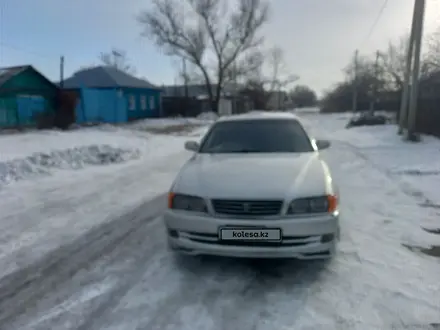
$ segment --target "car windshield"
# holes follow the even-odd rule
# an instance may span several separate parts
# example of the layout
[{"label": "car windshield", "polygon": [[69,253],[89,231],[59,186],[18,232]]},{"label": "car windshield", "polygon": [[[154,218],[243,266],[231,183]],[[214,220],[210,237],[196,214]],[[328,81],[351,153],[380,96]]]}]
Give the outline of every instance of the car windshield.
[{"label": "car windshield", "polygon": [[310,152],[314,151],[309,138],[301,124],[296,120],[292,119],[284,120],[261,120],[243,120],[219,122],[214,125],[202,143],[198,153],[295,153]]}]

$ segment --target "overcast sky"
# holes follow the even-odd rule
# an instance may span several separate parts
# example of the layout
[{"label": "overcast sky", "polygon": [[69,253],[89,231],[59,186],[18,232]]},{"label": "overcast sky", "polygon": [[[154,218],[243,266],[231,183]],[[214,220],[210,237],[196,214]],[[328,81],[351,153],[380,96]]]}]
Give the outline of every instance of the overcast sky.
[{"label": "overcast sky", "polygon": [[[100,62],[96,59],[100,52],[108,50],[113,46],[126,50],[138,73],[156,84],[172,84],[176,75],[176,68],[169,59],[160,54],[147,39],[140,37],[140,27],[134,18],[139,11],[149,7],[149,0],[0,0],[0,66],[32,64],[44,74],[55,80],[59,77],[59,55],[64,54],[66,58],[66,77],[81,66]],[[341,69],[347,64],[356,48],[360,47],[361,54],[373,53],[376,49],[386,46],[388,40],[397,38],[409,30],[414,0],[389,0],[385,10],[371,37],[366,40],[369,31],[380,10],[383,0],[272,0],[272,17],[264,30],[267,46],[278,45],[284,49],[286,61],[291,72],[301,76],[299,83],[308,85],[320,92],[342,78]],[[440,0],[427,0],[425,31],[431,31],[440,24]]]}]

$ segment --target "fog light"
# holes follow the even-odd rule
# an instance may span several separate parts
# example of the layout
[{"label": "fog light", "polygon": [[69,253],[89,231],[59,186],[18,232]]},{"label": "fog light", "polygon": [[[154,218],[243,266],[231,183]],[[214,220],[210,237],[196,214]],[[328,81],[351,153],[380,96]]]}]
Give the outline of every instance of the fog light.
[{"label": "fog light", "polygon": [[334,237],[334,234],[324,234],[326,235],[322,235],[321,240],[322,243],[328,243],[332,241],[333,241]]}]

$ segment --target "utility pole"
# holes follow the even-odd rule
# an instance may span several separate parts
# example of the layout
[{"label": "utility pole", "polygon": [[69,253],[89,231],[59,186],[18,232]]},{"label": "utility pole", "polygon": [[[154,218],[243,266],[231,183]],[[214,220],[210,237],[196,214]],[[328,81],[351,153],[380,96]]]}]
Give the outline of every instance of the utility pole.
[{"label": "utility pole", "polygon": [[357,50],[355,51],[354,60],[354,73],[353,90],[352,109],[353,113],[357,112],[357,108],[358,88],[358,59],[359,51]]},{"label": "utility pole", "polygon": [[412,73],[412,83],[410,93],[409,107],[408,112],[408,123],[407,134],[406,139],[412,141],[417,141],[418,137],[415,131],[418,103],[420,67],[420,63],[421,51],[423,35],[423,29],[425,6],[425,0],[418,0],[419,4],[415,31],[414,46],[414,65]]},{"label": "utility pole", "polygon": [[370,115],[374,115],[375,108],[375,104],[377,99],[378,86],[379,78],[379,61],[380,53],[378,49],[376,52],[376,57],[374,67],[374,77],[373,88],[370,103]]},{"label": "utility pole", "polygon": [[420,6],[421,2],[419,0],[415,0],[412,22],[410,37],[408,44],[405,73],[404,76],[404,82],[402,90],[401,101],[399,115],[399,123],[398,134],[402,135],[407,125],[408,117],[408,111],[409,97],[411,82],[411,75],[413,67],[414,43],[416,36],[416,32],[421,10],[420,11]]},{"label": "utility pole", "polygon": [[60,87],[63,88],[64,86],[64,71],[65,61],[64,56],[61,56],[60,59]]},{"label": "utility pole", "polygon": [[186,59],[184,57],[183,60],[183,70],[184,88],[184,95],[187,100],[189,96],[188,83],[188,79],[186,63]]},{"label": "utility pole", "polygon": [[0,1],[0,67],[4,65],[2,65],[3,59],[3,44],[2,46],[3,38],[3,31],[4,13],[4,5],[5,5],[3,1]]},{"label": "utility pole", "polygon": [[232,65],[233,83],[233,98],[232,107],[233,107],[231,112],[234,114],[238,113],[238,78],[237,65],[235,61],[234,61]]}]

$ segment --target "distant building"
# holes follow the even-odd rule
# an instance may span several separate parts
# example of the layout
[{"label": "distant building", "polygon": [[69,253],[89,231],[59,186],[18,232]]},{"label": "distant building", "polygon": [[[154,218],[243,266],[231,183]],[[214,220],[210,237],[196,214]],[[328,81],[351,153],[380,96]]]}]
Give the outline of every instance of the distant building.
[{"label": "distant building", "polygon": [[[208,112],[213,110],[209,101],[209,95],[205,84],[189,84],[186,89],[184,85],[171,85],[163,87],[163,98],[170,99],[174,98],[179,99],[187,97],[193,100],[197,100],[199,104],[199,112]],[[235,113],[240,113],[248,111],[252,109],[252,105],[247,98],[242,95],[239,91],[240,86],[235,87],[233,84],[225,86],[223,90],[220,99],[218,111],[219,115],[229,115]],[[213,91],[215,94],[215,86],[213,86]]]},{"label": "distant building", "polygon": [[271,110],[282,110],[286,109],[290,104],[291,106],[291,101],[287,93],[283,91],[275,91],[270,93],[268,102],[267,103],[267,108]]}]

